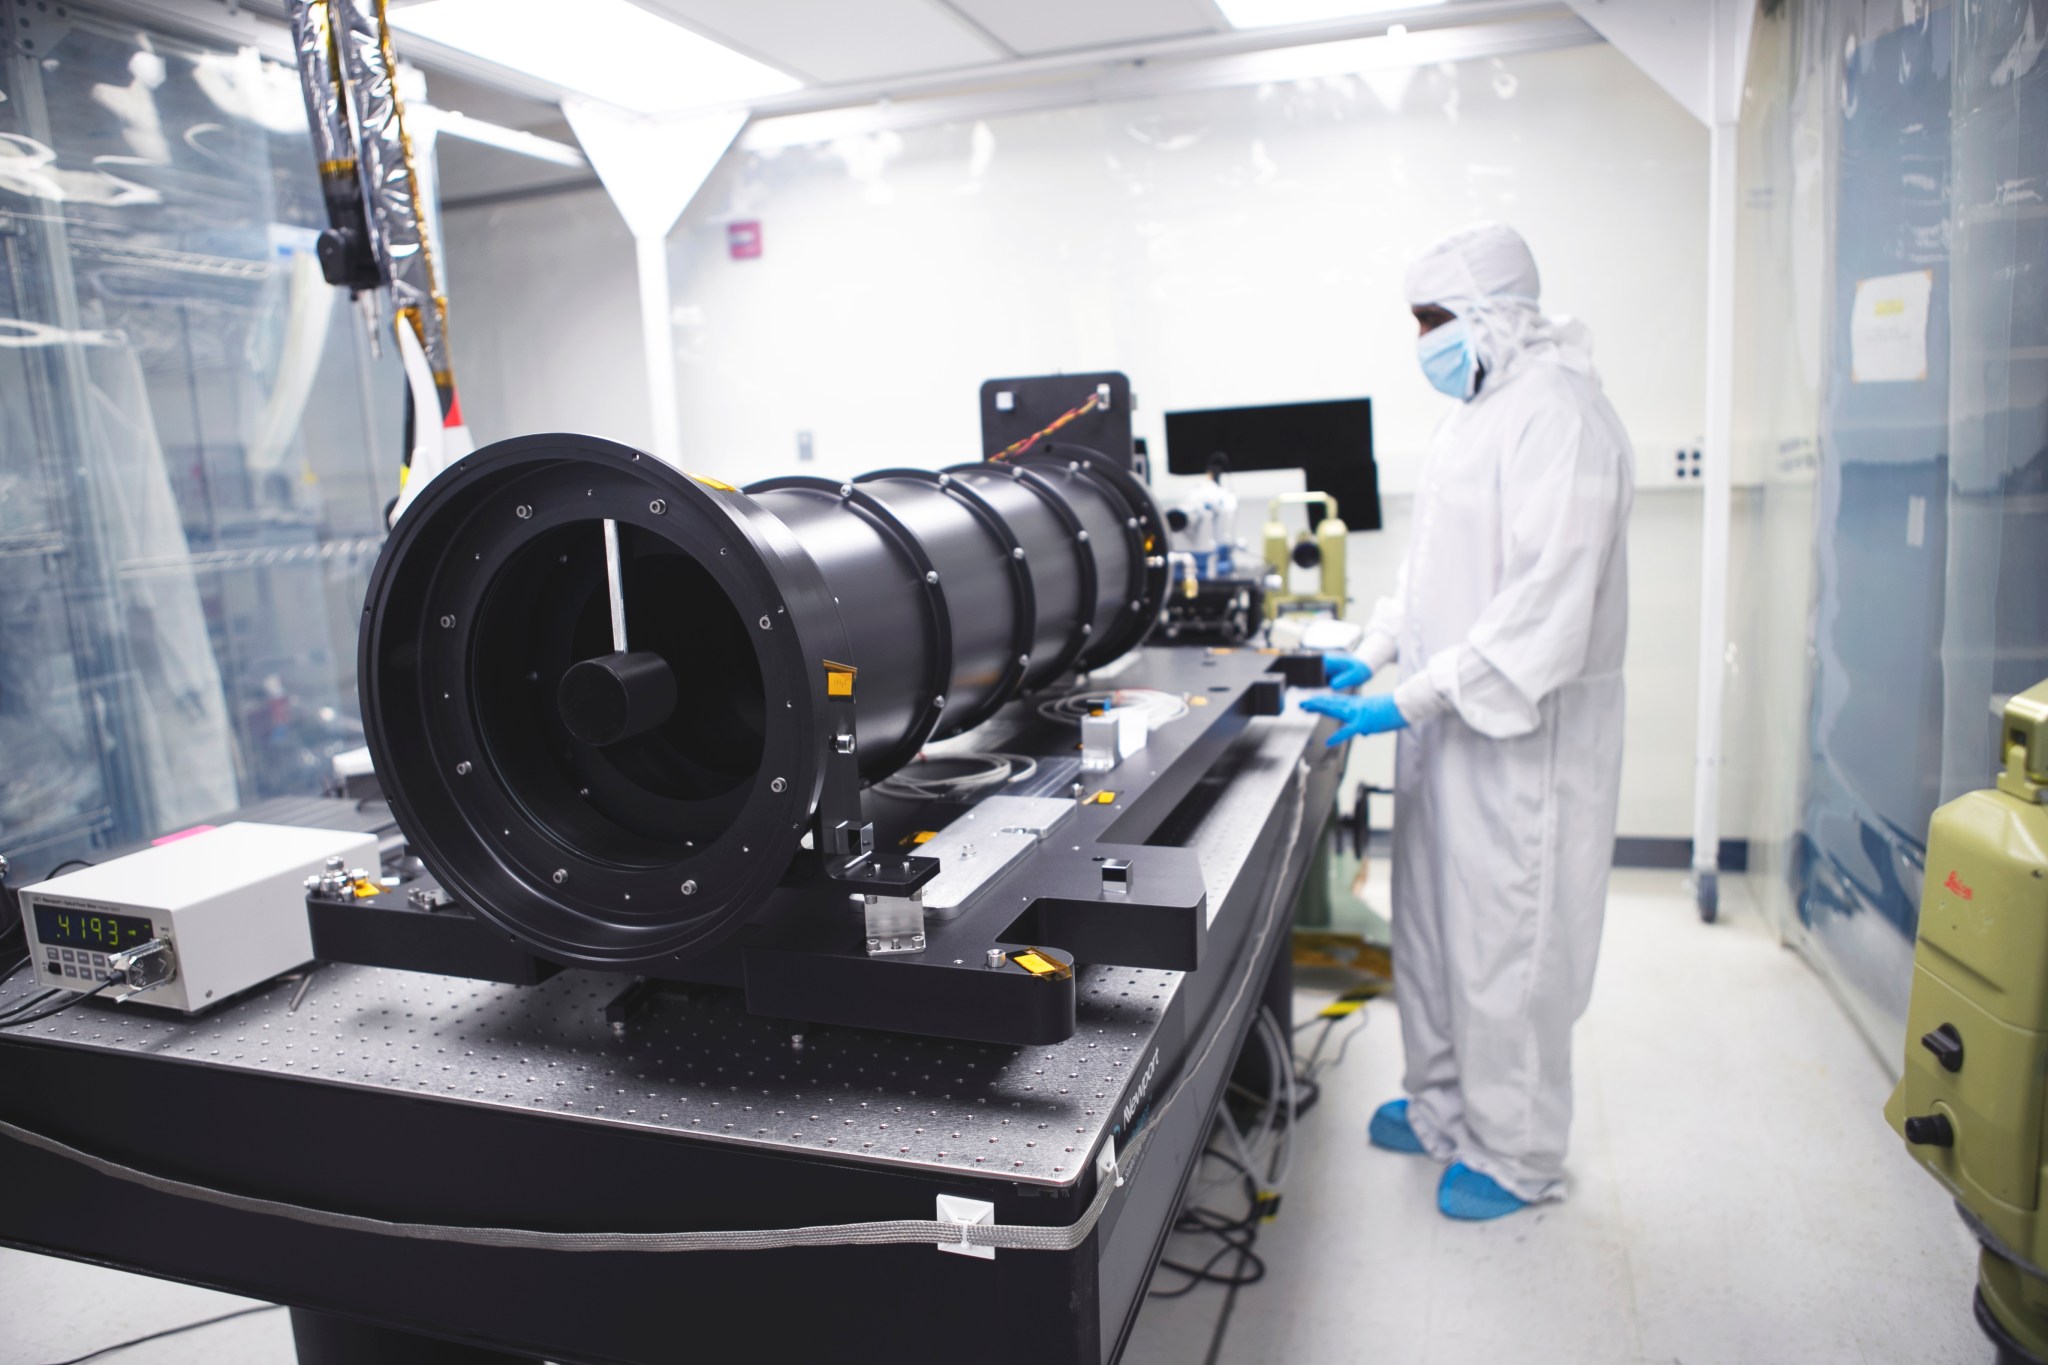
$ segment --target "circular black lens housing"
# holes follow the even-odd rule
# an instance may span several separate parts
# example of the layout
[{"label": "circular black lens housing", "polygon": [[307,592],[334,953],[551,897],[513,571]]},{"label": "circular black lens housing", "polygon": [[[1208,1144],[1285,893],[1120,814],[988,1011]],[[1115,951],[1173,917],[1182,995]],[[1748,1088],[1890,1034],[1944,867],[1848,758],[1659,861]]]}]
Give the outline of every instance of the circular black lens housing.
[{"label": "circular black lens housing", "polygon": [[[783,528],[735,490],[700,482],[625,447],[587,437],[547,436],[502,443],[470,457],[435,480],[398,522],[370,584],[359,662],[365,722],[374,761],[401,827],[429,867],[465,903],[541,952],[567,962],[621,967],[694,957],[736,929],[782,877],[820,792],[826,659],[845,657],[845,641],[818,570]],[[617,523],[630,655],[612,647],[603,525]],[[595,668],[614,671],[620,715],[576,710],[604,697],[570,675]]]}]

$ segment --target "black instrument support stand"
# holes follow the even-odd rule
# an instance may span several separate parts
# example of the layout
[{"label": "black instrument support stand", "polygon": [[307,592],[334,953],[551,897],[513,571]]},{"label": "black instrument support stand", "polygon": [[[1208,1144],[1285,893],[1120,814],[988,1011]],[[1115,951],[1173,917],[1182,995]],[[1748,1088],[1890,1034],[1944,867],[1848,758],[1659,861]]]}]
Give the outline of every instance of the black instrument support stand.
[{"label": "black instrument support stand", "polygon": [[[935,858],[881,851],[916,847],[920,833],[944,827],[968,806],[888,800],[859,791],[852,722],[852,679],[827,740],[826,781],[814,822],[812,850],[735,945],[653,976],[743,988],[752,1014],[997,1043],[1058,1043],[1075,1031],[1074,964],[1193,970],[1203,964],[1209,917],[1202,870],[1192,850],[1152,843],[1161,826],[1254,716],[1279,714],[1287,682],[1320,682],[1320,659],[1222,650],[1151,650],[1115,678],[1119,687],[1151,689],[1187,699],[1188,715],[1150,731],[1145,746],[1104,771],[1080,770],[1077,722],[1044,720],[1029,700],[1012,708],[1020,743],[1041,764],[1038,792],[1050,785],[1074,807],[1055,833],[997,875],[946,917],[925,916],[917,898],[942,867]],[[329,960],[517,982],[545,979],[557,965],[529,954],[430,885],[415,883],[363,900],[308,899],[316,953]],[[905,918],[901,945],[878,944],[863,912],[879,901],[902,908]],[[475,942],[477,961],[464,964],[450,946],[464,936]]]}]

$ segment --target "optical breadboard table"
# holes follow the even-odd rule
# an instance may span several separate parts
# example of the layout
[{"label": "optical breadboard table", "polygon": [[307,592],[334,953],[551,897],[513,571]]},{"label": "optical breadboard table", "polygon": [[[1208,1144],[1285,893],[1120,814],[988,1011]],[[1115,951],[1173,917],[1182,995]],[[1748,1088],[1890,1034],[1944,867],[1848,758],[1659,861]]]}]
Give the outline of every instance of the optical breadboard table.
[{"label": "optical breadboard table", "polygon": [[[1062,1229],[1083,1220],[1099,1191],[1098,1159],[1145,1136],[1139,1160],[1071,1251],[1001,1250],[985,1260],[921,1243],[675,1252],[555,1250],[428,1241],[254,1212],[151,1188],[0,1136],[0,1243],[222,1289],[444,1342],[566,1362],[655,1362],[702,1351],[759,1358],[1105,1362],[1120,1353],[1238,1049],[1285,947],[1292,901],[1333,798],[1341,751],[1325,752],[1317,725],[1293,711],[1253,722],[1161,835],[1197,850],[1209,892],[1209,952],[1199,972],[1082,967],[1076,1034],[1057,1046],[1008,1047],[809,1026],[746,1014],[737,991],[689,987],[655,994],[617,1031],[604,1016],[626,979],[576,970],[525,988],[365,967],[321,967],[293,1008],[296,984],[283,982],[192,1020],[91,1002],[42,1022],[0,1031],[0,1119],[102,1159],[192,1186],[391,1222],[555,1232],[658,1232],[775,1229],[934,1217],[939,1195],[992,1203],[994,1223]],[[0,1010],[31,992],[26,975],[0,989]],[[975,741],[1000,750],[1008,733],[1000,716]],[[1159,1106],[1194,1060],[1202,1064],[1173,1105]]]}]

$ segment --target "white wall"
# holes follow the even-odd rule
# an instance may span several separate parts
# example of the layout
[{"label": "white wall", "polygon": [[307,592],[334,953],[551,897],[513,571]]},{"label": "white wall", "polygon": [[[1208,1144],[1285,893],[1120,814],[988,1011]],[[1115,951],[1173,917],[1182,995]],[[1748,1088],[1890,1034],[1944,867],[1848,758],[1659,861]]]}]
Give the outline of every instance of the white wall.
[{"label": "white wall", "polygon": [[[1439,233],[1481,216],[1515,222],[1544,264],[1546,304],[1589,321],[1606,383],[1638,446],[1642,487],[1632,545],[1635,602],[1624,833],[1689,834],[1699,500],[1672,480],[1673,453],[1701,436],[1705,132],[1611,48],[1596,46],[1399,72],[1096,105],[728,156],[671,239],[685,460],[693,470],[741,482],[782,472],[842,475],[885,464],[948,464],[978,456],[977,387],[990,376],[1118,368],[1134,378],[1141,431],[1160,452],[1168,409],[1371,395],[1389,529],[1355,537],[1352,580],[1361,611],[1393,576],[1418,459],[1446,403],[1419,376],[1399,281],[1407,259]],[[596,192],[451,213],[447,224],[457,360],[468,418],[482,440],[548,428],[586,430],[645,446],[648,433],[629,236]],[[763,257],[731,260],[725,224],[739,218],[762,223]],[[816,463],[797,466],[798,432],[812,433]]]},{"label": "white wall", "polygon": [[570,431],[605,436],[646,450],[653,443],[645,369],[641,354],[633,239],[601,190],[594,189],[478,210],[449,212],[444,223],[450,302],[450,345],[465,417],[479,443],[542,431]]}]

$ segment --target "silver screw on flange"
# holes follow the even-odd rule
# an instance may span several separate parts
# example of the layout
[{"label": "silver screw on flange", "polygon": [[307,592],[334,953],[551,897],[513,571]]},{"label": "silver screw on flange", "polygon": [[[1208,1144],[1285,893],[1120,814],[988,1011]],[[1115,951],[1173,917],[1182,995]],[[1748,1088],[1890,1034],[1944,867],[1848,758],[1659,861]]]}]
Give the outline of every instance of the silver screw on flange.
[{"label": "silver screw on flange", "polygon": [[456,623],[456,619],[454,615],[450,614],[444,614],[440,619],[440,624],[442,628],[447,629],[453,628]]},{"label": "silver screw on flange", "polygon": [[926,571],[925,578],[925,582],[929,585],[936,585],[939,581],[939,573],[935,570]]},{"label": "silver screw on flange", "polygon": [[455,766],[455,772],[460,776],[467,776],[472,770],[472,763],[466,759],[458,762]]},{"label": "silver screw on flange", "polygon": [[515,515],[521,519],[529,519],[533,513],[533,508],[527,504],[520,504],[515,509]]},{"label": "silver screw on flange", "polygon": [[558,885],[565,883],[568,878],[567,870],[558,868],[553,872],[551,880]]},{"label": "silver screw on flange", "polygon": [[667,507],[665,500],[657,498],[651,501],[649,505],[649,509],[651,513],[658,516],[665,514]]},{"label": "silver screw on flange", "polygon": [[687,880],[681,884],[680,891],[686,896],[695,894],[697,890],[697,883],[693,880]]},{"label": "silver screw on flange", "polygon": [[772,780],[770,786],[772,791],[779,794],[785,790],[787,786],[786,779],[778,776]]}]

